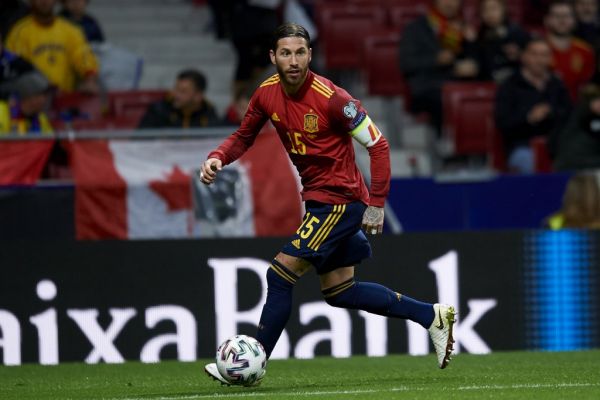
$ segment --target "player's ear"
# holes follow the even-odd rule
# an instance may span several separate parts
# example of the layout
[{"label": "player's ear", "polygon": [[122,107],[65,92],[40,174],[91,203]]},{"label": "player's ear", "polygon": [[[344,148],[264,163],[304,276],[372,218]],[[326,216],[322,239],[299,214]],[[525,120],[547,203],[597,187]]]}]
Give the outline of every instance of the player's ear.
[{"label": "player's ear", "polygon": [[309,47],[308,52],[308,62],[310,63],[312,59],[312,48]]},{"label": "player's ear", "polygon": [[277,64],[276,63],[275,57],[275,53],[274,50],[270,49],[272,50],[269,51],[270,59],[273,65]]}]

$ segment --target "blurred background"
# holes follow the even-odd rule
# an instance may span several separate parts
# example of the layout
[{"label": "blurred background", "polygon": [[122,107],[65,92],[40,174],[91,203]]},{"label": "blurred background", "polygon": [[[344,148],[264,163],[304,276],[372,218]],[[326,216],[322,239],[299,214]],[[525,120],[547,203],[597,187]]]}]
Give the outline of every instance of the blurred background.
[{"label": "blurred background", "polygon": [[[347,90],[363,104],[391,145],[392,176],[384,236],[373,240],[375,255],[362,273],[392,283],[430,301],[444,300],[458,304],[472,320],[464,324],[462,350],[478,353],[507,349],[568,350],[597,347],[600,341],[597,319],[600,298],[597,290],[600,213],[600,77],[597,60],[600,49],[600,13],[597,0],[552,1],[472,0],[28,0],[4,0],[0,5],[0,307],[0,332],[18,325],[20,341],[0,341],[5,364],[85,360],[94,332],[79,327],[92,323],[105,328],[120,317],[124,325],[119,350],[129,359],[193,358],[211,356],[216,344],[237,331],[252,334],[264,286],[260,273],[267,265],[247,263],[246,257],[268,260],[298,227],[303,214],[299,180],[269,122],[243,159],[223,170],[217,184],[207,187],[199,183],[196,171],[209,152],[239,126],[255,87],[275,72],[268,59],[271,31],[284,20],[300,23],[312,34],[313,69]],[[395,352],[428,353],[427,344],[411,341],[403,323],[390,322],[389,332],[406,339],[392,344],[357,335],[341,350],[325,338],[309,346],[301,338],[326,323],[302,313],[302,305],[321,298],[309,277],[280,357]],[[172,331],[172,325],[156,323],[162,318],[186,320],[184,309],[191,313],[189,324],[175,325],[177,335],[187,329],[189,343],[163,341],[164,352],[139,352],[148,338]],[[333,338],[366,329],[362,317],[352,312],[350,326],[334,332]],[[144,309],[176,303],[182,309],[161,308],[152,324],[143,322]],[[357,163],[368,180],[369,153],[357,147]],[[121,362],[109,351],[87,362]],[[99,320],[77,314],[74,310],[99,310]],[[568,316],[559,329],[547,314]],[[507,332],[493,321],[516,321]],[[116,307],[131,307],[133,314],[114,314]]]}]

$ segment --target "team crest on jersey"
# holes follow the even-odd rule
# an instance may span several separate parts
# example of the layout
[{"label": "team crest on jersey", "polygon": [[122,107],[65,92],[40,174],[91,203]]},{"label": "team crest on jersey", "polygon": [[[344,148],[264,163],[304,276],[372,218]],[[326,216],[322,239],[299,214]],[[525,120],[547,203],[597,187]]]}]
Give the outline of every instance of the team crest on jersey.
[{"label": "team crest on jersey", "polygon": [[304,117],[304,131],[311,133],[313,133],[318,132],[319,128],[318,127],[318,115],[312,114],[305,114]]}]

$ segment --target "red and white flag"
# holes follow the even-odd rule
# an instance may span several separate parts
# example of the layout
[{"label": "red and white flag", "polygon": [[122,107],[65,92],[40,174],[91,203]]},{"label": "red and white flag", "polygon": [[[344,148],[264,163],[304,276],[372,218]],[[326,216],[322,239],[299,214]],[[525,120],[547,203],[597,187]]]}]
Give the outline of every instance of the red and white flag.
[{"label": "red and white flag", "polygon": [[296,174],[276,135],[269,130],[259,135],[254,146],[237,162],[224,168],[214,185],[206,186],[198,182],[197,170],[210,151],[218,146],[220,139],[164,140],[76,140],[70,148],[72,166],[76,184],[75,201],[76,234],[78,239],[105,239],[109,238],[132,239],[246,236],[284,236],[292,234],[299,224],[302,212]]},{"label": "red and white flag", "polygon": [[54,144],[54,140],[25,140],[21,141],[4,141],[0,142],[0,185],[34,185],[38,180],[48,159]]}]

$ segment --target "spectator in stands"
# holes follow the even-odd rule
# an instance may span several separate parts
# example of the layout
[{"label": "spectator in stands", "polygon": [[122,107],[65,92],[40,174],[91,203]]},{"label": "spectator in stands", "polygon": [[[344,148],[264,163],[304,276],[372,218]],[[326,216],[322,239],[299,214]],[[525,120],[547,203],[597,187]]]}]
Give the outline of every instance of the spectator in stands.
[{"label": "spectator in stands", "polygon": [[231,27],[231,36],[237,55],[237,64],[235,73],[234,92],[246,89],[256,76],[260,75],[265,68],[271,67],[271,63],[268,55],[271,45],[272,34],[280,24],[279,9],[282,4],[282,0],[259,1],[255,0],[236,0],[233,5]]},{"label": "spectator in stands", "polygon": [[444,82],[455,79],[467,79],[477,77],[479,72],[471,40],[475,39],[476,33],[462,22],[460,13],[461,9],[461,0],[434,0],[433,4],[428,13],[408,24],[403,33],[399,51],[401,69],[410,88],[412,112],[429,112],[434,125],[440,133],[442,120],[442,112],[441,89]]},{"label": "spectator in stands", "polygon": [[229,0],[208,0],[208,3],[211,9],[212,15],[212,21],[217,39],[225,39],[231,37],[231,18],[233,7],[233,1]]},{"label": "spectator in stands", "polygon": [[140,121],[139,128],[191,128],[215,126],[222,125],[213,105],[205,98],[206,83],[206,79],[202,73],[196,70],[190,69],[179,73],[176,80],[175,85],[169,97],[156,103],[150,105],[145,114]]},{"label": "spectator in stands", "polygon": [[5,82],[12,80],[27,72],[34,70],[34,67],[29,62],[5,49],[2,44],[2,36],[0,36],[0,85]]},{"label": "spectator in stands", "polygon": [[54,11],[56,0],[30,0],[31,14],[15,24],[6,40],[7,49],[25,58],[38,68],[48,79],[55,86],[61,91],[70,92],[77,89],[90,93],[97,93],[99,89],[97,76],[98,72],[98,64],[96,59],[80,29],[61,17],[55,16]]},{"label": "spectator in stands", "polygon": [[[498,87],[495,105],[495,119],[497,127],[502,134],[506,151],[508,155],[508,167],[512,172],[529,173],[534,172],[533,155],[529,146],[530,139],[537,136],[543,136],[550,138],[558,129],[562,128],[569,114],[571,106],[568,93],[562,81],[552,73],[551,67],[552,61],[552,54],[548,43],[542,39],[532,39],[526,46],[521,57],[522,67]],[[550,150],[553,155],[553,145]]]},{"label": "spectator in stands", "polygon": [[2,0],[0,3],[0,35],[2,38],[6,38],[10,30],[15,23],[19,20],[24,17],[29,13],[29,9],[23,0]]},{"label": "spectator in stands", "polygon": [[50,86],[48,80],[39,72],[35,71],[31,71],[16,78],[6,82],[0,85],[0,91],[8,94],[8,100],[0,100],[0,134],[47,134],[52,133],[52,128],[44,111],[49,99],[48,95]]},{"label": "spectator in stands", "polygon": [[95,18],[85,12],[90,0],[62,0],[63,9],[61,10],[60,15],[82,28],[86,38],[91,43],[99,43],[104,42],[104,34],[99,24]]},{"label": "spectator in stands", "polygon": [[251,95],[248,94],[246,90],[239,90],[234,97],[233,101],[228,107],[225,113],[225,118],[224,123],[228,125],[232,125],[236,126],[240,125],[249,105]]},{"label": "spectator in stands", "polygon": [[565,170],[600,169],[600,86],[595,84],[586,86],[582,91],[581,99],[574,111],[571,115],[567,124],[559,133],[557,140],[557,152],[554,166],[556,170]]},{"label": "spectator in stands", "polygon": [[480,69],[480,77],[485,80],[494,80],[499,83],[509,76],[519,67],[521,50],[529,39],[529,34],[518,25],[508,19],[506,0],[481,0],[479,10],[481,23],[477,37],[478,53],[478,62]]},{"label": "spectator in stands", "polygon": [[598,0],[574,0],[574,7],[577,23],[574,33],[574,36],[588,43],[591,47],[597,51],[600,49],[600,19],[598,14],[599,10],[598,5]]},{"label": "spectator in stands", "polygon": [[553,67],[555,71],[564,82],[568,90],[572,100],[576,101],[580,87],[588,82],[591,78],[595,71],[595,55],[592,48],[588,44],[581,40],[574,37],[575,21],[573,6],[568,0],[555,0],[549,5],[545,20],[545,24],[547,31],[547,39],[552,49],[553,61]]},{"label": "spectator in stands", "polygon": [[563,229],[600,229],[600,189],[598,183],[598,178],[593,172],[581,172],[571,177],[568,182],[563,197],[562,206],[560,210],[547,218],[544,222],[547,227],[554,230]]}]

